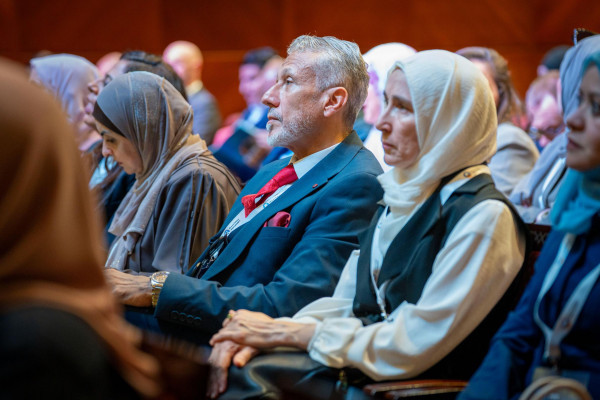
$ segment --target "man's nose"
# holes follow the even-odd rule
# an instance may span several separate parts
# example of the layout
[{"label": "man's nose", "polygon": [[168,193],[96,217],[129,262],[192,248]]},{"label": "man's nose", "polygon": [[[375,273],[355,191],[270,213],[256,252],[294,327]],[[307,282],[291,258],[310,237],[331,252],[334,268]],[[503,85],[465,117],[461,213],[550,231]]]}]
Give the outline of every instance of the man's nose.
[{"label": "man's nose", "polygon": [[275,84],[268,89],[262,97],[261,102],[269,107],[274,108],[278,107],[279,105],[279,99],[277,89],[277,84]]}]

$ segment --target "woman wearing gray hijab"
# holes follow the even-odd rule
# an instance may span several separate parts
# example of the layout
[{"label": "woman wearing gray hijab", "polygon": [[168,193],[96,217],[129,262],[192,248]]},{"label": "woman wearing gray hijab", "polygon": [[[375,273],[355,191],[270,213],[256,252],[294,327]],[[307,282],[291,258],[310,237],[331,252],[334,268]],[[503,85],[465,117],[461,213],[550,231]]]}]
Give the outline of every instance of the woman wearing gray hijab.
[{"label": "woman wearing gray hijab", "polygon": [[[549,212],[554,203],[567,168],[565,164],[568,127],[563,133],[559,135],[550,143],[544,149],[531,172],[520,181],[509,198],[516,206],[521,216],[525,222],[536,222],[550,225]],[[578,107],[578,91],[582,76],[582,69],[583,61],[591,54],[600,50],[600,34],[583,39],[579,42],[566,53],[560,68],[561,95],[564,120]]]},{"label": "woman wearing gray hijab", "polygon": [[98,130],[103,138],[103,154],[114,158],[128,174],[136,174],[136,182],[117,210],[109,229],[117,238],[112,244],[105,267],[151,274],[157,271],[186,272],[190,261],[196,259],[222,224],[240,190],[238,182],[221,163],[215,160],[202,139],[192,133],[193,111],[180,93],[165,79],[148,72],[133,72],[115,78],[99,95],[93,112]]},{"label": "woman wearing gray hijab", "polygon": [[31,71],[30,79],[44,87],[59,101],[71,125],[75,128],[76,140],[79,150],[86,151],[100,139],[98,133],[91,127],[84,123],[85,107],[88,91],[88,85],[97,80],[99,75],[96,66],[84,58],[69,54],[58,54],[35,58],[30,61]]}]

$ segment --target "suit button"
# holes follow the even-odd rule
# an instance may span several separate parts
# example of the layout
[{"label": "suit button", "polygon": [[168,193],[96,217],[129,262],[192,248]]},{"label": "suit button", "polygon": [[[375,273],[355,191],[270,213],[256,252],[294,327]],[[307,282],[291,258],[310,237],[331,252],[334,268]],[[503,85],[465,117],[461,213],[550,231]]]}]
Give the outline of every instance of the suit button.
[{"label": "suit button", "polygon": [[171,311],[170,315],[171,319],[177,320],[179,315],[179,312],[175,311]]},{"label": "suit button", "polygon": [[186,316],[182,313],[181,312],[178,316],[178,320],[181,322],[185,322],[186,320]]},{"label": "suit button", "polygon": [[194,321],[193,322],[194,326],[200,326],[201,324],[201,320],[203,320],[199,317],[194,317]]}]

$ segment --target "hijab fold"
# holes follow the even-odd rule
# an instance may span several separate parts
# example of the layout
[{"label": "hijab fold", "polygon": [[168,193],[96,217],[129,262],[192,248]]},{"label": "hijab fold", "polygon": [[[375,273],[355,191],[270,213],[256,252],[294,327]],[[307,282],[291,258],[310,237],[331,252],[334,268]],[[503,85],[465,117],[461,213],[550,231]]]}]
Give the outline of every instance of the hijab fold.
[{"label": "hijab fold", "polygon": [[[160,390],[157,384],[159,366],[154,358],[136,349],[141,333],[122,319],[120,309],[105,281],[102,268],[103,253],[100,230],[81,160],[72,138],[71,129],[57,104],[43,91],[28,82],[22,70],[0,59],[0,125],[5,143],[0,148],[0,211],[0,308],[4,311],[12,311],[19,307],[34,305],[61,309],[78,316],[92,328],[106,345],[125,380],[141,393],[148,396],[155,396]],[[31,109],[36,111],[35,118],[31,118]]]},{"label": "hijab fold", "polygon": [[122,270],[126,265],[127,259],[144,233],[152,215],[160,192],[176,169],[189,159],[209,152],[205,143],[198,135],[192,135],[193,112],[190,106],[176,89],[165,79],[148,72],[133,72],[116,77],[98,96],[96,107],[100,108],[105,115],[136,148],[142,160],[142,171],[136,175],[136,182],[120,204],[108,231],[117,237],[110,250],[106,266]]}]

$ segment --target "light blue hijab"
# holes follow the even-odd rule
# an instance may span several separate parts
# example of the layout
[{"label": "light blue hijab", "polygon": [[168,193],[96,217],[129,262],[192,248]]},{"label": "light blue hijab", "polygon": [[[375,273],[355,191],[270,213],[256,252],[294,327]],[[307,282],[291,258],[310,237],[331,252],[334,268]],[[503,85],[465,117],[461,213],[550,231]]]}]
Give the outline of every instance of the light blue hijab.
[{"label": "light blue hijab", "polygon": [[[556,199],[550,215],[552,223],[554,229],[565,233],[582,234],[590,231],[593,216],[600,211],[600,165],[594,169],[583,172],[571,169],[568,170]],[[593,53],[584,61],[581,76],[584,74],[588,67],[597,67],[600,71],[600,52]],[[572,113],[576,108],[571,108]]]}]

